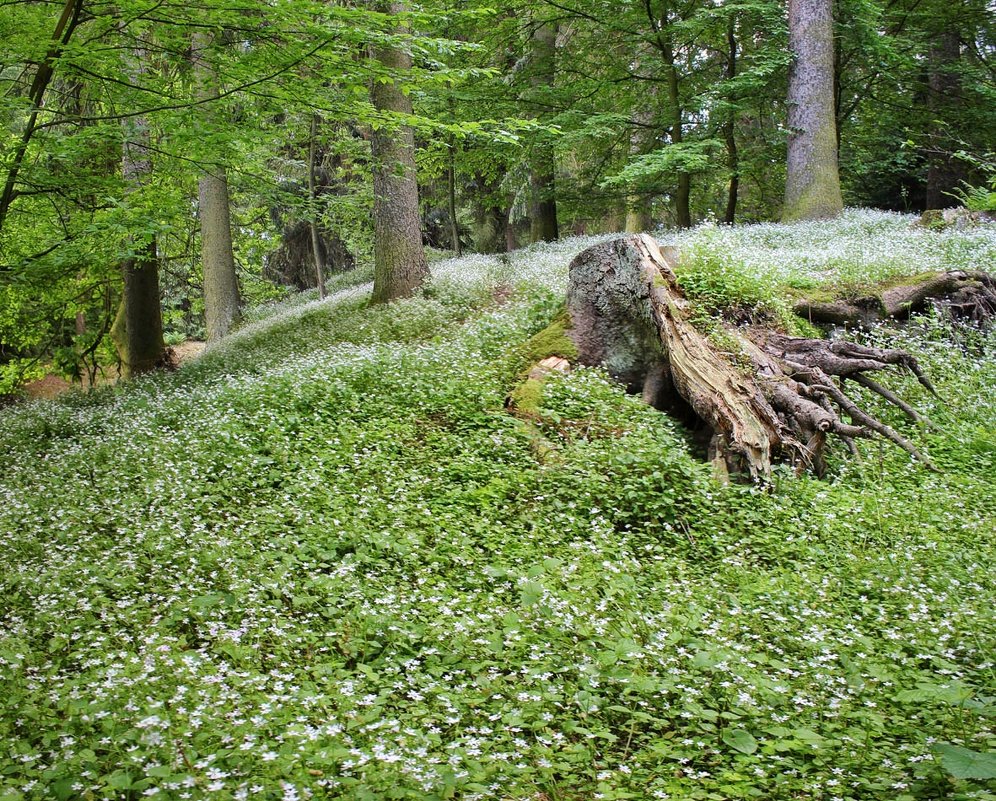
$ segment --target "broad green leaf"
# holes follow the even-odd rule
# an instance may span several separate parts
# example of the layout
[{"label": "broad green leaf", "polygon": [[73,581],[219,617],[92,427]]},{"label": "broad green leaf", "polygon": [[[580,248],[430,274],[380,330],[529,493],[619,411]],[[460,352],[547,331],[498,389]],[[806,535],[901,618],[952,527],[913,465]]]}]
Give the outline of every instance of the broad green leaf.
[{"label": "broad green leaf", "polygon": [[996,779],[996,752],[988,752],[984,753],[948,743],[939,743],[934,746],[934,753],[938,757],[943,768],[953,777],[959,779],[979,779],[983,780]]},{"label": "broad green leaf", "polygon": [[725,744],[737,751],[744,754],[752,754],[758,749],[758,744],[755,738],[747,730],[741,729],[727,729],[722,732],[721,738]]}]

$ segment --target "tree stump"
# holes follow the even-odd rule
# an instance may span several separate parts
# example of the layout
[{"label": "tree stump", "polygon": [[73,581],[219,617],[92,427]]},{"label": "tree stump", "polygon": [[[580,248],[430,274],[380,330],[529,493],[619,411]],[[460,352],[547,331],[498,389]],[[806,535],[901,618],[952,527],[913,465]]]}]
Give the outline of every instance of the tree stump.
[{"label": "tree stump", "polygon": [[933,389],[911,355],[901,351],[865,347],[843,341],[795,338],[765,329],[722,328],[723,340],[735,343],[737,353],[719,349],[691,322],[690,302],[683,296],[671,263],[652,238],[639,234],[600,244],[579,254],[571,264],[567,302],[570,324],[567,333],[577,348],[576,362],[601,366],[657,408],[697,419],[711,432],[710,457],[721,477],[735,472],[760,481],[770,476],[773,463],[779,460],[822,474],[824,467],[823,451],[828,436],[837,435],[853,449],[855,437],[885,437],[929,467],[929,463],[906,438],[859,407],[843,388],[843,379],[851,379],[893,403],[914,420],[922,420],[913,408],[866,374],[891,368],[909,371],[932,393]]}]

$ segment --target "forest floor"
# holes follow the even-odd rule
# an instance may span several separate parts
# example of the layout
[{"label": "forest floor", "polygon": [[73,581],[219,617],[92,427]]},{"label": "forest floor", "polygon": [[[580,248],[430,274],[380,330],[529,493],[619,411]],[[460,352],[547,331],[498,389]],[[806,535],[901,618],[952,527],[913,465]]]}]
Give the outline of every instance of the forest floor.
[{"label": "forest floor", "polygon": [[[88,389],[91,385],[88,376],[84,375],[79,383],[72,382],[57,373],[50,373],[42,378],[28,383],[23,388],[23,392],[28,399],[52,399],[74,388]],[[206,347],[206,343],[198,340],[187,340],[170,347],[175,357],[177,365],[181,366],[200,355]],[[95,386],[113,385],[118,382],[119,377],[116,370],[99,372]]]},{"label": "forest floor", "polygon": [[[526,342],[562,309],[569,261],[594,238],[526,248],[505,258],[475,255],[436,263],[425,295],[383,307],[368,306],[369,285],[342,289],[325,301],[299,297],[252,312],[249,324],[172,373],[6,408],[0,426],[0,799],[363,799],[554,801],[621,799],[815,801],[992,801],[996,763],[996,542],[996,334],[926,315],[909,325],[846,333],[856,341],[913,352],[939,392],[936,398],[900,371],[886,380],[932,422],[915,425],[871,392],[860,399],[933,459],[932,471],[888,443],[859,441],[857,456],[831,449],[825,481],[778,468],[769,486],[717,483],[679,424],[628,395],[599,368],[549,378],[530,420],[510,415],[504,402],[530,365]],[[900,215],[850,210],[838,221],[819,225],[714,227],[662,237],[688,255],[678,276],[696,295],[770,311],[796,288],[841,287],[934,269],[991,270],[996,261],[996,231],[933,232]]]}]

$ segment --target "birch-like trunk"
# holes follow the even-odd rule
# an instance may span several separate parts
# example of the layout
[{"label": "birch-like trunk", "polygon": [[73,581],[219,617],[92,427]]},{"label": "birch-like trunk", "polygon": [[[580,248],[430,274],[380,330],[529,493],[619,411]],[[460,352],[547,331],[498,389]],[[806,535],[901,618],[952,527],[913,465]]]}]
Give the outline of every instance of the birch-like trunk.
[{"label": "birch-like trunk", "polygon": [[[227,335],[240,316],[241,303],[233,251],[229,189],[225,164],[220,162],[212,165],[198,180],[199,213],[201,232],[201,248],[207,342],[214,342]],[[193,36],[192,61],[197,79],[199,99],[211,101],[219,97],[217,79],[210,66],[203,57],[203,52],[210,42],[207,34],[198,33]],[[211,115],[211,102],[205,105]]]},{"label": "birch-like trunk", "polygon": [[[372,301],[377,303],[412,296],[422,285],[429,274],[422,241],[415,159],[414,133],[410,126],[380,126],[372,132],[371,146],[374,163],[373,180],[374,195],[375,271]],[[411,115],[413,110],[411,101],[396,81],[382,83],[375,81],[371,89],[371,101],[377,110],[388,114]],[[393,72],[402,72],[412,69],[411,55],[397,45],[382,45],[371,49],[371,57]],[[377,3],[378,10],[391,15],[404,13],[405,3],[394,1]]]},{"label": "birch-like trunk", "polygon": [[789,130],[786,187],[782,217],[783,221],[828,219],[837,216],[843,208],[838,169],[833,83],[834,68],[832,0],[788,0],[789,43],[794,59],[789,72],[788,103],[788,126]]}]

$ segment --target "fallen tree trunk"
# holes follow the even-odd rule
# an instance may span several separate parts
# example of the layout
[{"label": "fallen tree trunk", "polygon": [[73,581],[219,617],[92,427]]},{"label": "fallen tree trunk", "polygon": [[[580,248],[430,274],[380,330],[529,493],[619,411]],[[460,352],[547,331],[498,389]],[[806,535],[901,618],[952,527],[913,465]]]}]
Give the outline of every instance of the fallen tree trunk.
[{"label": "fallen tree trunk", "polygon": [[853,449],[855,438],[882,436],[929,466],[929,461],[904,437],[860,407],[842,388],[847,378],[881,395],[915,420],[922,420],[913,408],[866,374],[893,368],[909,371],[932,393],[933,389],[913,358],[905,352],[859,346],[850,342],[795,338],[763,329],[741,329],[719,324],[723,350],[692,323],[690,303],[683,295],[667,255],[646,234],[613,240],[581,252],[571,264],[567,304],[570,324],[566,332],[577,352],[557,355],[571,357],[580,364],[601,365],[656,407],[705,424],[711,436],[710,456],[719,474],[739,473],[759,481],[770,475],[773,462],[781,460],[820,474],[824,469],[823,451],[828,436],[837,435]]},{"label": "fallen tree trunk", "polygon": [[912,282],[899,286],[890,286],[858,295],[827,300],[802,299],[792,307],[797,315],[816,323],[865,327],[889,318],[905,319],[932,306],[948,311],[955,317],[978,323],[988,322],[996,316],[996,277],[981,272],[952,271],[922,275]]}]

